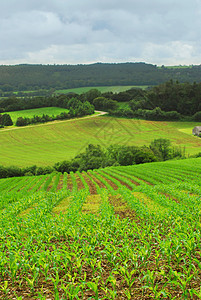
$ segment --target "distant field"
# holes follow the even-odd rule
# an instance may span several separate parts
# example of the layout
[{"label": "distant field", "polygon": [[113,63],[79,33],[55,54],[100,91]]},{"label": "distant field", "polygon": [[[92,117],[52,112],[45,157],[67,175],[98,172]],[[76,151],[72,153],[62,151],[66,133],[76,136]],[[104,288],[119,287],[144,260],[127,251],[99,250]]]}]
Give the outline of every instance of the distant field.
[{"label": "distant field", "polygon": [[11,117],[13,122],[15,123],[18,117],[28,118],[32,118],[34,115],[41,116],[44,114],[48,115],[50,116],[55,115],[55,116],[62,113],[62,112],[66,112],[70,111],[64,108],[52,107],[45,107],[41,108],[33,109],[17,111],[9,112],[8,113]]},{"label": "distant field", "polygon": [[109,144],[139,145],[137,146],[147,145],[153,140],[157,138],[169,138],[175,146],[185,147],[186,153],[193,154],[201,152],[201,139],[197,137],[192,136],[191,131],[194,126],[199,124],[191,122],[163,122],[139,120],[98,116],[98,117],[85,118],[81,119],[50,123],[37,125],[30,127],[20,128],[14,127],[10,129],[0,129],[0,164],[6,165],[29,166],[35,164],[39,166],[52,165],[56,162],[71,158],[83,151],[89,143],[95,144],[99,144],[106,148]]},{"label": "distant field", "polygon": [[[182,69],[181,68],[183,69],[188,68],[192,68],[192,65],[188,66],[184,65],[180,65],[176,66],[164,66],[165,68],[172,69],[180,69],[178,68]],[[161,66],[157,68],[162,68],[162,66]]]},{"label": "distant field", "polygon": [[128,90],[129,89],[134,88],[138,88],[145,89],[149,86],[100,86],[102,87],[98,86],[100,87],[85,87],[70,89],[59,90],[55,91],[55,94],[64,94],[72,92],[79,94],[85,93],[86,92],[92,89],[98,89],[101,93],[108,92],[112,92],[117,93]]}]

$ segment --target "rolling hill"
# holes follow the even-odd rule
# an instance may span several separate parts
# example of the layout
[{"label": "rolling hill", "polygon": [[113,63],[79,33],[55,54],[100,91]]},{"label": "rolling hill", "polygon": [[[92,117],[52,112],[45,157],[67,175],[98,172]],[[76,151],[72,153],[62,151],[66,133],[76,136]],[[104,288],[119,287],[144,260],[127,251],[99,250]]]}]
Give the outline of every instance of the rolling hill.
[{"label": "rolling hill", "polygon": [[186,154],[194,154],[200,152],[201,146],[201,139],[197,137],[192,136],[192,128],[198,123],[188,122],[169,122],[149,121],[109,117],[103,116],[98,116],[71,120],[55,122],[19,128],[0,129],[0,163],[6,166],[13,165],[22,167],[34,165],[35,164],[39,166],[53,165],[56,162],[72,158],[84,150],[88,144],[99,144],[106,147],[111,144],[134,145],[142,146],[150,144],[151,141],[158,138],[169,138],[174,146],[185,147]]}]

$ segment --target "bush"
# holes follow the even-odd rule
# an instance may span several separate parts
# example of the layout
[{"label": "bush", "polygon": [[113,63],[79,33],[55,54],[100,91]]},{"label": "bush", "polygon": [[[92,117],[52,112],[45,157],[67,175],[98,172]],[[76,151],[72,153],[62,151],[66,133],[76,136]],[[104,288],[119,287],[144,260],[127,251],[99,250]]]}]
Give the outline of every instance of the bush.
[{"label": "bush", "polygon": [[24,126],[28,125],[27,118],[19,117],[18,117],[16,121],[16,126]]},{"label": "bush", "polygon": [[46,167],[38,167],[36,170],[36,175],[43,175],[53,173],[51,172],[55,171],[53,167],[48,166]]},{"label": "bush", "polygon": [[193,120],[199,122],[201,122],[201,111],[196,112],[193,116]]},{"label": "bush", "polygon": [[4,126],[12,126],[13,124],[12,120],[9,114],[2,114],[4,115],[0,115],[0,124]]}]

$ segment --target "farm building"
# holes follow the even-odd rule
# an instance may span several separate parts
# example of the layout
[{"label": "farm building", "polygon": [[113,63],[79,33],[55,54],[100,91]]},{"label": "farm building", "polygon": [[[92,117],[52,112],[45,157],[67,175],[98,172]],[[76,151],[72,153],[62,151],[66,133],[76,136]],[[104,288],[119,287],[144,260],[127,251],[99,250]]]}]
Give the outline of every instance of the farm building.
[{"label": "farm building", "polygon": [[194,129],[192,131],[193,134],[197,136],[201,135],[201,126],[198,126],[194,127]]}]

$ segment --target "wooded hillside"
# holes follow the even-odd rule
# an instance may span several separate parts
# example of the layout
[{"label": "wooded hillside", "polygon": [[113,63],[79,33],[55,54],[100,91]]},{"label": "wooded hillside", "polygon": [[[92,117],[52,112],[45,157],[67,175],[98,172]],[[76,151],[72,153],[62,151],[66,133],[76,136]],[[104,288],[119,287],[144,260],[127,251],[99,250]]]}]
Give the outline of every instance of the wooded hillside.
[{"label": "wooded hillside", "polygon": [[54,89],[69,88],[88,86],[135,85],[157,85],[172,79],[181,82],[200,82],[201,74],[201,66],[191,66],[184,68],[175,67],[175,68],[158,67],[154,65],[143,63],[119,63],[115,64],[95,63],[97,64],[85,65],[26,65],[4,66],[0,66],[0,88],[3,92],[15,90],[22,91],[30,90],[47,89],[56,88]]}]

